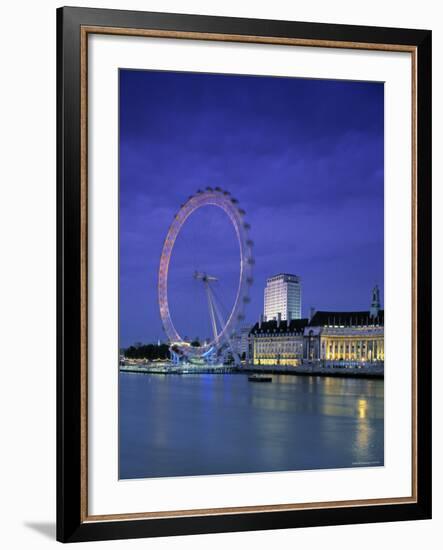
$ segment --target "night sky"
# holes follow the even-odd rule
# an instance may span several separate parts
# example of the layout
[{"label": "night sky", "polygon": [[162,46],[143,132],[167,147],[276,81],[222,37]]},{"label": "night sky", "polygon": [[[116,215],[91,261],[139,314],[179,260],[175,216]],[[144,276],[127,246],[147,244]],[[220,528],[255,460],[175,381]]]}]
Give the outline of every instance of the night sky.
[{"label": "night sky", "polygon": [[[255,246],[254,284],[251,293],[252,301],[246,312],[248,322],[255,322],[263,310],[263,294],[266,278],[282,271],[301,275],[303,314],[307,317],[311,306],[321,310],[369,310],[372,286],[379,284],[383,300],[384,122],[383,84],[359,82],[147,71],[120,70],[120,346],[126,346],[138,341],[145,343],[166,340],[161,325],[157,300],[157,269],[164,239],[173,216],[190,195],[209,185],[229,190],[245,211]],[[194,270],[205,271],[220,278],[216,290],[227,312],[232,304],[239,270],[239,253],[234,231],[224,211],[214,207],[205,207],[193,214],[186,222],[174,248],[170,269],[169,299],[173,322],[182,336],[205,338],[211,334],[207,303],[201,283],[193,279]]]}]

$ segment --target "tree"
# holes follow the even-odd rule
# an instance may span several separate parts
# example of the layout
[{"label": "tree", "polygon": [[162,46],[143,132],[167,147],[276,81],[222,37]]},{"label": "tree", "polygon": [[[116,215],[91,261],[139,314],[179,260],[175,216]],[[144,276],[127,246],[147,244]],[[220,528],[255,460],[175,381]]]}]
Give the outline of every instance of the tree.
[{"label": "tree", "polygon": [[150,360],[157,359],[167,359],[168,357],[169,347],[165,344],[155,345],[157,344],[147,344],[137,343],[124,350],[124,354],[127,358],[136,359],[146,359]]}]

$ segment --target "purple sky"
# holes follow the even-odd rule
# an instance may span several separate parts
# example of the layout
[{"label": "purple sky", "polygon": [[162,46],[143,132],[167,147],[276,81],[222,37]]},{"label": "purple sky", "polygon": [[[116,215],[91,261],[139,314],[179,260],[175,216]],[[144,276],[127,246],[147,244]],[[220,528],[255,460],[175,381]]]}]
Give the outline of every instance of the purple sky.
[{"label": "purple sky", "polygon": [[[160,320],[157,299],[157,270],[164,238],[174,215],[188,196],[209,185],[229,190],[245,210],[255,245],[255,268],[252,301],[247,310],[247,320],[254,323],[263,309],[263,292],[266,278],[280,272],[295,273],[303,278],[303,313],[307,316],[311,306],[324,310],[369,309],[371,288],[378,283],[383,300],[383,225],[384,119],[383,84],[286,78],[120,70],[120,346],[126,346],[137,341],[150,342],[165,339]],[[234,231],[222,210],[206,206],[189,218],[177,240],[170,267],[169,299],[173,321],[181,336],[205,338],[211,334],[206,300],[201,284],[193,279],[194,270],[206,271],[219,277],[218,291],[228,311],[233,299],[238,270],[239,254]]]}]

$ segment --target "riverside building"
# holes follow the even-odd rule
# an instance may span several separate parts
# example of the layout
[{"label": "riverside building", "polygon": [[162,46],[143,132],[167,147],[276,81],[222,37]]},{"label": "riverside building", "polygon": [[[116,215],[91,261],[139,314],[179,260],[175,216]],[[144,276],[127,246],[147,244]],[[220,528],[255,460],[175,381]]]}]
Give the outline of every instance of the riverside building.
[{"label": "riverside building", "polygon": [[255,365],[268,365],[297,366],[301,364],[303,357],[303,350],[304,330],[310,320],[306,319],[298,319],[282,320],[280,314],[277,314],[277,320],[265,321],[262,316],[259,322],[254,325],[249,335],[251,344],[252,354],[252,363]]},{"label": "riverside building", "polygon": [[384,363],[384,311],[380,307],[379,289],[376,285],[372,292],[371,309],[363,311],[343,311],[339,312],[325,311],[319,311],[314,314],[305,330],[303,360],[310,362],[322,362],[332,366],[361,365],[369,363]]},{"label": "riverside building", "polygon": [[305,331],[303,359],[309,362],[324,362],[330,365],[343,366],[357,364],[384,362],[384,312],[380,311],[377,317],[371,317],[368,311],[334,312],[320,311],[316,313]]},{"label": "riverside building", "polygon": [[299,276],[283,273],[274,276],[267,279],[267,283],[264,292],[264,315],[266,321],[277,320],[279,313],[282,321],[294,319],[301,319],[301,284]]},{"label": "riverside building", "polygon": [[384,366],[384,310],[380,308],[379,288],[375,287],[372,292],[371,308],[363,311],[314,311],[310,319],[294,319],[284,320],[277,313],[277,320],[266,321],[262,315],[259,322],[252,327],[249,336],[253,365],[278,365],[285,366],[316,365],[323,367],[339,367]]}]

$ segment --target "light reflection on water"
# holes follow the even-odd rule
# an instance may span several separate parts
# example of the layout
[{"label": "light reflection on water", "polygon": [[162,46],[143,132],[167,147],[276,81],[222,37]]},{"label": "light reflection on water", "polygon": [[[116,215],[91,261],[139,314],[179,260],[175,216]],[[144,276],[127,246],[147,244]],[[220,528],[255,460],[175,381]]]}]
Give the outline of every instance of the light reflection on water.
[{"label": "light reflection on water", "polygon": [[120,373],[120,478],[153,477],[350,467],[358,465],[383,465],[383,394],[383,380],[280,375],[273,377],[273,383],[258,384],[249,382],[246,375],[148,375]]}]

